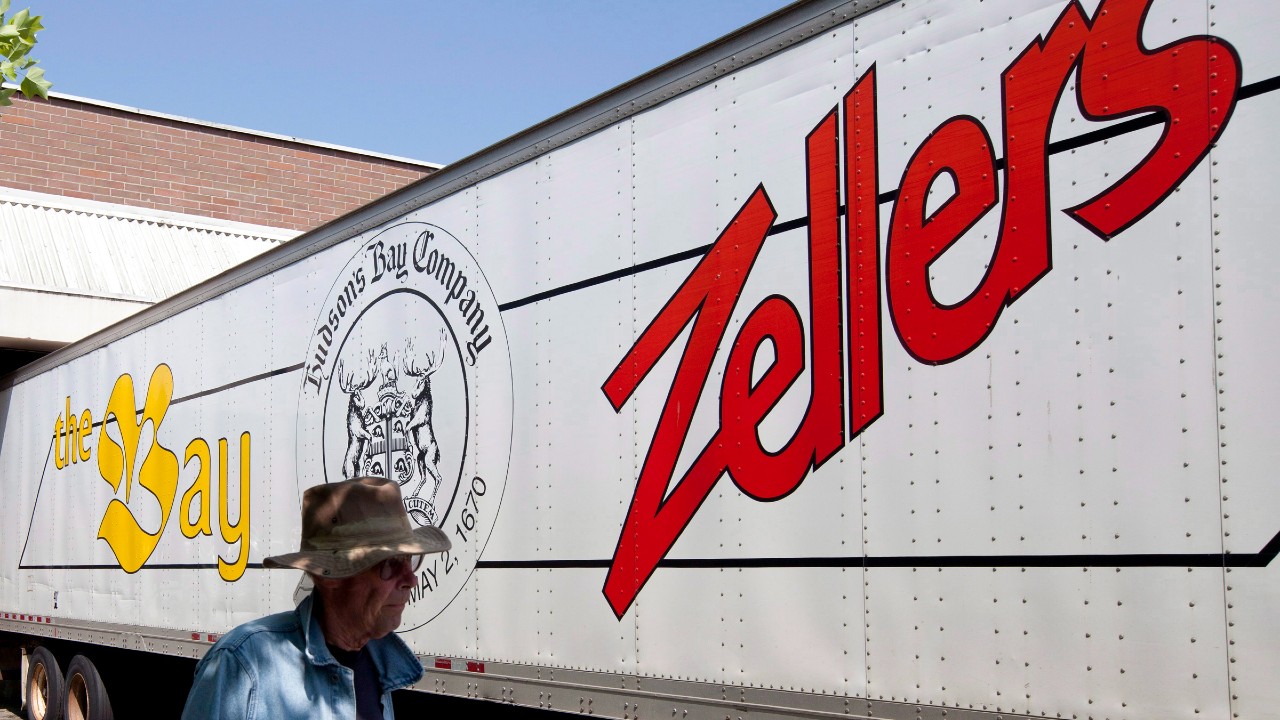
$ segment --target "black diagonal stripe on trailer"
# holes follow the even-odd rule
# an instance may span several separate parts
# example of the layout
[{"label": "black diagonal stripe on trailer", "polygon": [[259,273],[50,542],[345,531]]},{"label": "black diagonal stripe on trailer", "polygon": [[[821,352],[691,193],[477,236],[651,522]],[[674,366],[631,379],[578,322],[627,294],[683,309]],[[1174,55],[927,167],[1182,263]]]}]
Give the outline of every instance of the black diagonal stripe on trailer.
[{"label": "black diagonal stripe on trailer", "polygon": [[[272,370],[228,383],[214,388],[173,399],[170,406],[222,392],[261,380],[293,372],[305,368],[305,363],[299,363],[294,365]],[[98,428],[108,421],[103,420],[92,424],[90,428]],[[135,414],[139,416],[143,414],[144,409],[136,409]],[[55,441],[64,436],[57,433],[54,437]]]},{"label": "black diagonal stripe on trailer", "polygon": [[1280,76],[1278,76],[1242,86],[1238,94],[1238,98],[1242,100],[1251,98],[1280,89]]},{"label": "black diagonal stripe on trailer", "polygon": [[170,405],[174,405],[215,394],[261,380],[300,370],[304,367],[305,363],[299,363],[294,365],[265,372],[210,389],[174,399]]},{"label": "black diagonal stripe on trailer", "polygon": [[42,471],[35,498],[32,504],[32,510],[29,519],[27,535],[19,558],[19,564],[20,568],[30,540],[30,536],[34,523],[34,516],[37,508],[40,495],[54,449],[55,445],[58,441],[58,436],[54,436],[51,440]]},{"label": "black diagonal stripe on trailer", "polygon": [[[1007,567],[1030,568],[1080,567],[1085,568],[1133,568],[1156,567],[1223,568],[1267,567],[1280,552],[1280,531],[1259,552],[1243,554],[1229,553],[1153,553],[1097,554],[977,555],[893,556],[834,556],[746,558],[665,558],[658,563],[659,568],[727,569],[748,568],[895,568],[924,567],[981,568]],[[475,565],[479,569],[608,569],[612,562],[606,559],[586,559],[582,560],[481,560]]]},{"label": "black diagonal stripe on trailer", "polygon": [[[705,255],[712,245],[709,244],[645,262],[637,265],[579,281],[504,303],[499,305],[499,311],[512,310],[565,294]],[[1127,120],[1077,136],[1049,143],[1049,154],[1054,155],[1083,147],[1162,123],[1162,116],[1153,113]],[[1237,98],[1241,101],[1280,89],[1280,76],[1241,86]],[[766,235],[772,236],[808,226],[808,217],[801,217],[773,225]],[[877,200],[880,205],[896,201],[899,192],[895,189],[878,194]],[[1004,158],[997,158],[996,169],[1003,169],[1005,164]],[[838,216],[846,215],[846,207],[842,204],[838,209]]]},{"label": "black diagonal stripe on trailer", "polygon": [[[120,566],[116,564],[64,564],[24,565],[20,564],[18,569],[27,570],[121,570]],[[141,566],[138,571],[147,570],[215,570],[220,568],[217,563],[185,563],[151,564],[147,563]],[[246,569],[265,569],[263,563],[246,563]]]}]

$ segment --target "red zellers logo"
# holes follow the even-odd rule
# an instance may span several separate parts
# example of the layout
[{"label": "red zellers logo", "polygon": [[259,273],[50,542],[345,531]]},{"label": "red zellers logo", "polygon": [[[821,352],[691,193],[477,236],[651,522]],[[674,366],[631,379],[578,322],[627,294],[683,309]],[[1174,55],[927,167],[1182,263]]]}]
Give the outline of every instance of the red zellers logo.
[{"label": "red zellers logo", "polygon": [[[668,494],[693,415],[730,319],[776,214],[763,186],[757,189],[602,386],[614,409],[620,409],[680,334],[693,324],[640,476],[603,591],[620,618],[725,472],[744,493],[762,502],[782,498],[882,414],[881,278],[893,327],[908,353],[925,364],[951,363],[976,348],[993,329],[1002,311],[1051,270],[1048,144],[1053,113],[1070,77],[1075,74],[1079,109],[1093,121],[1154,112],[1165,126],[1158,144],[1125,177],[1067,214],[1106,241],[1149,213],[1204,157],[1232,114],[1240,81],[1240,64],[1233,48],[1215,37],[1197,36],[1156,49],[1143,48],[1139,37],[1150,0],[1104,0],[1092,19],[1073,1],[1045,37],[1034,40],[1002,74],[1004,196],[998,201],[997,158],[988,131],[971,116],[958,116],[943,123],[921,143],[903,172],[882,265],[879,247],[875,68],[870,69],[806,138],[810,291],[810,400],[804,416],[787,445],[775,453],[762,448],[756,428],[806,368],[804,325],[796,305],[781,295],[769,296],[751,311],[729,348],[720,394],[719,430]],[[987,273],[969,297],[950,306],[937,302],[930,289],[928,267],[998,203],[1003,215]],[[954,178],[955,194],[931,214],[926,209],[927,189],[944,172]],[[768,340],[776,357],[760,378],[751,381],[756,351]],[[841,219],[841,171],[846,205]],[[843,358],[843,337],[848,336],[849,358]]]}]

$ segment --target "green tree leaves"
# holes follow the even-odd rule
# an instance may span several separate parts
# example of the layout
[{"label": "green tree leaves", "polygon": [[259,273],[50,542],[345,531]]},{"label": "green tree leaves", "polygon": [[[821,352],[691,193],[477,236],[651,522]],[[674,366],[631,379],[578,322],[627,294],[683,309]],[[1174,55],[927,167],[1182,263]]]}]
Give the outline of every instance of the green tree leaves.
[{"label": "green tree leaves", "polygon": [[48,91],[52,84],[44,78],[44,69],[36,66],[38,61],[28,55],[36,42],[36,33],[45,28],[41,23],[41,16],[32,16],[28,8],[19,11],[6,20],[11,0],[0,0],[0,78],[9,83],[18,83],[18,87],[0,87],[0,106],[12,105],[10,97],[19,90],[28,97],[38,96],[47,99]]}]

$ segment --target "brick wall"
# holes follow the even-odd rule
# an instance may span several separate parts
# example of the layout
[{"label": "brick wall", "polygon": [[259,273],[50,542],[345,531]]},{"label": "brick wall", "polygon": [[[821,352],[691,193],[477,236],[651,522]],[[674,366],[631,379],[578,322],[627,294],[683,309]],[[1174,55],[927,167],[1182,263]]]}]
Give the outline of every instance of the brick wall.
[{"label": "brick wall", "polygon": [[0,110],[0,185],[19,189],[300,230],[310,229],[432,172],[429,167],[213,127],[60,98],[44,101],[13,97],[14,105]]}]

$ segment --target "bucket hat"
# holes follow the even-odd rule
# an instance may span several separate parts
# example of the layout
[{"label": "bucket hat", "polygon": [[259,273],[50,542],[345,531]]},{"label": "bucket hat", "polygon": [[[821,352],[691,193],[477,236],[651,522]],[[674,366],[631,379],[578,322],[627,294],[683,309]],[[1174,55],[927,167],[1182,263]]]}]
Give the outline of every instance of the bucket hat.
[{"label": "bucket hat", "polygon": [[296,568],[321,577],[344,578],[356,575],[388,558],[400,555],[444,552],[451,548],[451,541],[439,528],[432,526],[414,528],[405,509],[398,484],[384,478],[363,477],[319,485],[307,489],[303,494],[300,551],[265,558],[262,565],[267,568]]}]

